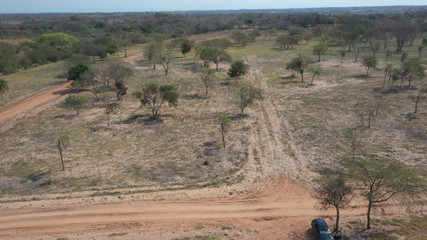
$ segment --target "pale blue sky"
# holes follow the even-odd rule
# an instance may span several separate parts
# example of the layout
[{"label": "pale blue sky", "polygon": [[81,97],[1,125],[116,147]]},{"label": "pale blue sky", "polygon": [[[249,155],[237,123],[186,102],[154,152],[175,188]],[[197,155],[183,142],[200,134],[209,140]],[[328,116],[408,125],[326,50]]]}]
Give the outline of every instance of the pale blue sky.
[{"label": "pale blue sky", "polygon": [[240,9],[266,9],[289,8],[337,7],[364,6],[380,6],[403,5],[427,5],[427,0],[356,0],[324,0],[322,1],[316,0],[223,0],[126,0],[0,0],[0,13],[35,13],[58,12],[133,12],[156,11],[202,10],[217,10]]}]

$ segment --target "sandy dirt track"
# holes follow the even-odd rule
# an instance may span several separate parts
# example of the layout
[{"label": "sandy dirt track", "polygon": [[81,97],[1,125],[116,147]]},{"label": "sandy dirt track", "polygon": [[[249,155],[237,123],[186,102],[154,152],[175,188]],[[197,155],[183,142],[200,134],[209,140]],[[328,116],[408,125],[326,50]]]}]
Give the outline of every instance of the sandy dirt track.
[{"label": "sandy dirt track", "polygon": [[[42,90],[34,94],[23,99],[17,101],[5,106],[4,108],[0,109],[0,124],[6,122],[30,111],[41,106],[49,103],[69,93],[72,89],[71,82],[67,82],[58,86],[53,87]],[[134,55],[124,58],[123,61],[128,62],[133,61],[139,58],[143,57],[143,52],[138,54]]]},{"label": "sandy dirt track", "polygon": [[44,104],[46,104],[64,95],[69,93],[71,89],[71,82],[67,82],[58,86],[53,87],[40,91],[33,95],[25,98],[6,106],[5,108],[1,110],[0,115],[0,123],[3,123],[20,115]]},{"label": "sandy dirt track", "polygon": [[[107,238],[110,233],[125,232],[130,233],[125,239],[159,239],[159,232],[169,233],[177,231],[192,231],[197,226],[217,227],[226,226],[240,227],[259,231],[255,238],[251,238],[249,234],[242,235],[240,239],[291,239],[289,235],[296,231],[304,239],[311,219],[325,213],[315,209],[315,201],[310,197],[308,189],[301,184],[285,179],[281,179],[274,182],[262,193],[220,197],[216,196],[203,198],[187,199],[166,198],[160,201],[151,200],[143,201],[124,201],[120,203],[94,204],[63,206],[56,206],[52,208],[27,207],[16,209],[9,209],[1,208],[0,213],[0,239],[25,239],[35,237],[76,236],[75,234],[84,232],[85,237]],[[352,215],[364,213],[363,209],[357,209],[350,212]]]}]

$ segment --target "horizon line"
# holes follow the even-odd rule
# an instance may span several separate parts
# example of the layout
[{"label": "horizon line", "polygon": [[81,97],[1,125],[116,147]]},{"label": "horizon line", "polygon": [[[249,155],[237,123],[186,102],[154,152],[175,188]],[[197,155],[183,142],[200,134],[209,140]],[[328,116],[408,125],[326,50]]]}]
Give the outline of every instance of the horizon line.
[{"label": "horizon line", "polygon": [[[225,9],[205,10],[201,9],[195,10],[164,10],[166,11],[158,10],[152,10],[130,11],[104,11],[82,12],[60,12],[62,11],[54,12],[16,12],[14,13],[0,12],[0,15],[28,14],[84,14],[115,13],[163,13],[168,12],[166,13],[181,12],[207,12],[230,11],[255,11],[260,10],[264,11],[269,10],[295,10],[302,9],[300,10],[307,9],[323,9],[340,8],[342,9],[347,8],[351,9],[352,8],[366,8],[389,7],[426,7],[427,9],[427,4],[422,4],[418,5],[417,4],[413,5],[389,5],[367,6],[354,6],[320,7],[296,8],[253,8],[231,9]],[[419,10],[422,11],[423,9]]]}]

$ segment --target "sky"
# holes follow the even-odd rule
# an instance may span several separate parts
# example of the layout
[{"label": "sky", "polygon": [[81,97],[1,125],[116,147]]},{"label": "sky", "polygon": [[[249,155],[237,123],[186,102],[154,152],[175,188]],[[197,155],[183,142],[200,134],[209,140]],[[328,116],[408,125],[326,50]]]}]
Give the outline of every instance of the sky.
[{"label": "sky", "polygon": [[0,0],[0,13],[38,13],[61,12],[135,12],[158,11],[204,10],[257,9],[302,8],[329,7],[375,6],[412,5],[427,5],[427,0],[338,0],[297,0],[220,0],[126,0]]}]

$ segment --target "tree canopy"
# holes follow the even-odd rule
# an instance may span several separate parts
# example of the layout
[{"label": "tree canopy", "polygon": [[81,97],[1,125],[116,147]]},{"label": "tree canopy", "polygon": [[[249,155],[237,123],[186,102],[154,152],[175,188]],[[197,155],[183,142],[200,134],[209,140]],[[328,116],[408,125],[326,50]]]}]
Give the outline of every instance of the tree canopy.
[{"label": "tree canopy", "polygon": [[140,100],[141,106],[150,106],[152,113],[152,119],[157,121],[159,112],[165,103],[168,103],[170,107],[177,106],[178,102],[179,94],[176,87],[169,85],[160,85],[156,83],[148,83],[141,88],[141,90],[134,93],[135,97]]}]

